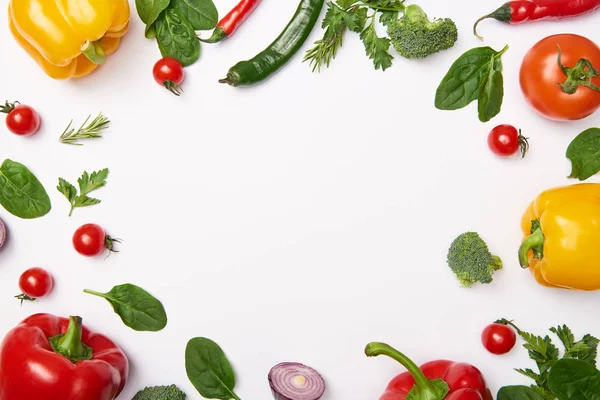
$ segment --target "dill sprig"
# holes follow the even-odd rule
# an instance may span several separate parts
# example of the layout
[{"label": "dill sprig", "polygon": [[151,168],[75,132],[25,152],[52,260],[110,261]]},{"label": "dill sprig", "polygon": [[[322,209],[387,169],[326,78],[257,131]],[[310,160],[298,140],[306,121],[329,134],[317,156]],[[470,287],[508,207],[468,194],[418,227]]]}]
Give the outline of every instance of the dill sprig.
[{"label": "dill sprig", "polygon": [[87,124],[92,115],[89,115],[80,127],[76,130],[71,127],[74,120],[71,120],[66,128],[59,138],[59,142],[66,144],[81,146],[84,144],[78,142],[79,140],[88,139],[94,139],[101,138],[104,130],[108,128],[110,124],[110,120],[101,113],[99,113],[97,117]]}]

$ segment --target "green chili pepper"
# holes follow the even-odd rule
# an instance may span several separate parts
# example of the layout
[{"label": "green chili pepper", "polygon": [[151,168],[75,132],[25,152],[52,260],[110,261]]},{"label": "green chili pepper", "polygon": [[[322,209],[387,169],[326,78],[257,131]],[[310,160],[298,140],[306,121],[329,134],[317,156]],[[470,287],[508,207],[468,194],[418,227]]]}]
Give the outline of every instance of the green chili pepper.
[{"label": "green chili pepper", "polygon": [[226,78],[220,80],[219,83],[226,83],[232,86],[247,86],[259,83],[267,79],[285,65],[301,47],[314,27],[323,7],[324,0],[301,0],[295,15],[280,35],[270,46],[250,60],[246,61],[242,61],[233,66],[229,71]]}]

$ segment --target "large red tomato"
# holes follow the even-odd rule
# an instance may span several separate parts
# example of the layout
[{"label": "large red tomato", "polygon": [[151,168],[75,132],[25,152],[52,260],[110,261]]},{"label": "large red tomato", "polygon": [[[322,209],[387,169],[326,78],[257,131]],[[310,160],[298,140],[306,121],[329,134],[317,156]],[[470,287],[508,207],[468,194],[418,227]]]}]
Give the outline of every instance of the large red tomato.
[{"label": "large red tomato", "polygon": [[[589,66],[600,70],[600,49],[595,43],[584,37],[572,34],[560,34],[547,37],[534,45],[525,56],[522,63],[520,73],[520,82],[523,93],[530,104],[543,116],[550,119],[559,121],[580,119],[588,116],[597,110],[600,106],[600,78]],[[560,62],[564,68],[559,65],[559,47],[561,56]],[[569,70],[572,77],[567,82]]]}]

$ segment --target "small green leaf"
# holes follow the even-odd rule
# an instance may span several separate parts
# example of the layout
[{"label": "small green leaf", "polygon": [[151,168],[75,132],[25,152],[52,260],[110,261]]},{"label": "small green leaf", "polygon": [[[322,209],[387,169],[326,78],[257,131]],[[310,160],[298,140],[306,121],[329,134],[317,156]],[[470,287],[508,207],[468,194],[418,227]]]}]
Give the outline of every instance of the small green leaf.
[{"label": "small green leaf", "polygon": [[502,63],[499,55],[492,55],[489,72],[482,77],[480,84],[478,95],[478,114],[481,122],[486,122],[490,120],[500,112],[504,93],[503,86]]},{"label": "small green leaf", "polygon": [[186,371],[190,381],[198,391],[204,398],[227,400],[234,399],[239,400],[239,398],[233,391],[235,384],[235,375],[233,369],[223,351],[214,341],[201,337],[190,339],[186,347],[185,356]]},{"label": "small green leaf", "polygon": [[70,203],[74,202],[77,196],[77,189],[71,184],[62,178],[59,178],[59,183],[57,187],[57,190],[63,194],[69,201]]},{"label": "small green leaf", "polygon": [[124,284],[113,287],[108,293],[102,293],[87,289],[83,290],[86,293],[105,298],[113,307],[115,313],[120,316],[125,325],[137,331],[161,331],[167,324],[167,316],[164,308],[161,302],[142,288],[132,284]]},{"label": "small green leaf", "polygon": [[583,181],[594,175],[600,171],[600,128],[590,128],[580,133],[570,144],[567,149],[566,156],[572,162],[572,171],[568,178],[574,178]]},{"label": "small green leaf", "polygon": [[360,37],[364,44],[367,56],[372,59],[376,70],[380,69],[383,71],[392,66],[392,62],[393,58],[389,52],[390,42],[389,38],[378,37],[375,28],[375,21],[372,21],[370,25],[366,27],[360,35]]},{"label": "small green leaf", "polygon": [[89,197],[85,195],[81,195],[76,197],[73,203],[75,208],[76,207],[84,207],[99,204],[101,203],[101,200]]},{"label": "small green leaf", "polygon": [[200,42],[196,37],[194,29],[184,16],[183,17],[179,11],[173,8],[169,8],[160,15],[155,24],[159,48],[163,57],[172,57],[180,61],[183,66],[188,66],[197,61],[200,55]]},{"label": "small green leaf", "polygon": [[157,19],[161,12],[165,10],[170,4],[170,0],[135,0],[136,8],[139,16],[142,21],[148,26],[152,25]]},{"label": "small green leaf", "polygon": [[[345,10],[349,8],[358,1],[356,0],[336,0],[337,5],[343,9]],[[334,3],[329,2],[328,5],[332,4]]]},{"label": "small green leaf", "polygon": [[533,389],[529,387],[525,386],[505,386],[500,389],[497,395],[497,400],[544,400],[544,398]]},{"label": "small green leaf", "polygon": [[20,218],[27,219],[31,219],[41,217],[49,212],[51,208],[51,203],[47,193],[43,186],[31,171],[22,164],[6,159],[0,167],[0,204],[10,213]]},{"label": "small green leaf", "polygon": [[187,19],[187,20],[195,30],[209,30],[214,28],[218,21],[218,11],[212,0],[171,0],[171,7],[179,11],[182,16]]},{"label": "small green leaf", "polygon": [[85,171],[79,179],[78,177],[78,182],[80,190],[80,194],[85,195],[92,191],[104,186],[109,172],[108,167],[99,171],[94,172],[90,175]]}]

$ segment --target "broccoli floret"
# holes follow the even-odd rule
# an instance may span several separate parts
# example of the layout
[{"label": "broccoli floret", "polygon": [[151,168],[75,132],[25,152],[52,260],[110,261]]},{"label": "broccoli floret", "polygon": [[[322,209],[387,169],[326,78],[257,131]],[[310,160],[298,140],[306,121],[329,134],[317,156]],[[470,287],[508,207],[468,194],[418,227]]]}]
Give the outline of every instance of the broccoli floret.
[{"label": "broccoli floret", "polygon": [[177,386],[173,385],[169,386],[163,386],[147,387],[143,390],[139,392],[134,396],[132,400],[185,400],[186,394],[180,390]]},{"label": "broccoli floret", "polygon": [[453,47],[458,38],[458,30],[456,25],[453,20],[447,18],[430,21],[424,11],[416,5],[410,5],[406,7],[403,17],[389,23],[387,32],[394,47],[400,55],[406,58],[414,58],[421,59],[438,52]]},{"label": "broccoli floret", "polygon": [[494,272],[502,268],[502,262],[500,258],[491,254],[487,245],[477,232],[468,232],[460,235],[454,240],[449,249],[447,263],[457,277],[462,287],[471,287],[474,283],[478,282],[486,284],[492,282],[492,276]]}]

